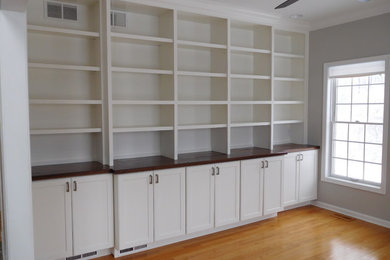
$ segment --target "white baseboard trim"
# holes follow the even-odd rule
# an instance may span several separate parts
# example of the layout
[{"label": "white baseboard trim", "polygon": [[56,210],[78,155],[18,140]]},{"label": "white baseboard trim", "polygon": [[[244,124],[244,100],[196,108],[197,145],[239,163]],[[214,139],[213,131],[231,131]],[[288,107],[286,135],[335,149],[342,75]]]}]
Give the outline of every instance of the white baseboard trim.
[{"label": "white baseboard trim", "polygon": [[311,204],[320,208],[322,208],[342,214],[361,220],[374,224],[388,228],[390,228],[390,221],[371,216],[361,213],[343,208],[333,205],[319,201],[313,201]]}]

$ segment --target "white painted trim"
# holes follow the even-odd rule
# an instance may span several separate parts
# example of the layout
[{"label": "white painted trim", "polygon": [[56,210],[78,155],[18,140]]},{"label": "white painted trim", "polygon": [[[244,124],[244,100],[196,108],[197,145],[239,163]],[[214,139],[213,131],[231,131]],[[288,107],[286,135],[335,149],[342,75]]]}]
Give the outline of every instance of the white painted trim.
[{"label": "white painted trim", "polygon": [[361,220],[374,224],[388,228],[390,228],[390,221],[371,216],[361,213],[347,209],[333,205],[319,201],[313,201],[311,204],[317,207],[325,209],[332,211],[352,217]]},{"label": "white painted trim", "polygon": [[385,100],[390,100],[390,55],[381,55],[383,56],[368,57],[356,59],[332,62],[324,64],[323,93],[323,105],[322,138],[322,152],[321,175],[321,181],[345,186],[381,194],[385,194],[386,192],[387,161],[388,147],[388,138],[389,122],[389,110],[390,102],[385,102],[384,112],[383,133],[384,133],[383,138],[382,171],[382,182],[380,186],[376,187],[375,186],[351,181],[333,177],[330,176],[329,162],[330,158],[330,149],[331,132],[329,124],[332,112],[332,102],[329,98],[331,94],[331,89],[329,85],[329,68],[335,66],[345,65],[357,63],[362,63],[383,60],[386,62],[385,83]]},{"label": "white painted trim", "polygon": [[342,24],[359,20],[388,13],[390,12],[390,6],[388,2],[387,2],[382,5],[377,6],[372,8],[365,8],[361,10],[358,12],[344,12],[343,15],[332,16],[325,19],[310,23],[310,31],[313,31],[333,26]]}]

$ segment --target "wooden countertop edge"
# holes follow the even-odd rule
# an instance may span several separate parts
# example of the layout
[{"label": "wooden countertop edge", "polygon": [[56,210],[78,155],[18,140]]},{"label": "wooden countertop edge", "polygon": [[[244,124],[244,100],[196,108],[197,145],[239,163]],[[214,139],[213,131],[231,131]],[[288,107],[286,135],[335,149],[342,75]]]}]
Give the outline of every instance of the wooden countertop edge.
[{"label": "wooden countertop edge", "polygon": [[32,176],[32,181],[47,180],[53,179],[66,178],[79,177],[93,175],[104,174],[108,174],[113,173],[111,169],[103,169],[105,170],[90,171],[84,172],[86,171],[77,172],[65,173],[61,173],[48,175]]}]

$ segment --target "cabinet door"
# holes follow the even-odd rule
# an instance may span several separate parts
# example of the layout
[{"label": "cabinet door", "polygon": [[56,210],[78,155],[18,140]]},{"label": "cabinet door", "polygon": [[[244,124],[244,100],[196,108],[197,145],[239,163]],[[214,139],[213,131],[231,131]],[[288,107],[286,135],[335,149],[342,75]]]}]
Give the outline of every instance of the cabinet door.
[{"label": "cabinet door", "polygon": [[186,206],[187,210],[186,214],[187,220],[187,233],[191,233],[204,230],[210,229],[214,227],[214,177],[212,174],[212,165],[205,165],[186,168]]},{"label": "cabinet door", "polygon": [[261,167],[262,160],[258,159],[253,160],[249,160],[241,161],[241,220],[245,220],[253,218],[263,216],[263,170]]},{"label": "cabinet door", "polygon": [[102,175],[98,175],[74,178],[72,178],[72,198],[73,220],[73,231],[74,255],[103,249],[112,248],[114,244],[114,236],[113,231],[114,227],[113,218],[113,176],[110,174],[104,174]]},{"label": "cabinet door", "polygon": [[317,176],[318,166],[317,162],[318,158],[318,151],[313,151],[301,152],[303,159],[300,163],[299,168],[300,168],[299,175],[299,199],[301,202],[313,200],[317,199]]},{"label": "cabinet door", "polygon": [[282,189],[282,183],[283,161],[283,157],[273,157],[264,159],[266,166],[264,169],[264,215],[270,214],[278,212],[282,210],[282,195],[281,197]]},{"label": "cabinet door", "polygon": [[283,182],[283,206],[287,206],[292,205],[298,203],[298,167],[299,163],[298,160],[299,154],[297,153],[293,153],[285,156],[284,159]]},{"label": "cabinet door", "polygon": [[116,222],[115,220],[116,249],[120,250],[153,242],[153,181],[152,183],[153,172],[141,172],[139,173],[135,173],[119,175],[115,175],[115,212]]},{"label": "cabinet door", "polygon": [[157,171],[154,172],[154,223],[155,241],[166,239],[185,234],[185,168],[180,168],[178,169],[173,169]]},{"label": "cabinet door", "polygon": [[239,220],[239,202],[240,164],[239,160],[234,162],[216,164],[215,187],[215,226],[217,227],[238,222]]},{"label": "cabinet door", "polygon": [[71,194],[69,186],[70,184],[70,179],[56,179],[58,180],[40,181],[34,181],[32,184],[33,207],[34,227],[35,259],[52,259],[65,258],[73,255],[72,252],[72,223],[71,200]]}]

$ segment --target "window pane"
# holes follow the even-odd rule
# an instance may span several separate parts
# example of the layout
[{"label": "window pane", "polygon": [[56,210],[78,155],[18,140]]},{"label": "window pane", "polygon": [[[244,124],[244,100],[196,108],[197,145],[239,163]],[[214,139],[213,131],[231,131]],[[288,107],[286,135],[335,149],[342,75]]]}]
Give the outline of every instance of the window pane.
[{"label": "window pane", "polygon": [[367,103],[368,101],[368,85],[365,85],[361,86],[354,86],[353,89],[353,94],[352,103]]},{"label": "window pane", "polygon": [[363,161],[364,149],[364,144],[358,143],[349,143],[348,158],[349,159]]},{"label": "window pane", "polygon": [[375,164],[365,163],[364,180],[376,183],[381,183],[382,167],[381,165]]},{"label": "window pane", "polygon": [[382,145],[378,145],[366,144],[365,147],[365,161],[370,162],[378,163],[382,163]]},{"label": "window pane", "polygon": [[348,137],[348,124],[342,123],[336,123],[334,124],[333,139],[340,140],[342,140],[347,141]]},{"label": "window pane", "polygon": [[366,76],[362,76],[364,77],[354,77],[353,80],[353,85],[363,85],[368,84],[368,78],[370,77]]},{"label": "window pane", "polygon": [[354,122],[367,122],[367,105],[352,105],[352,117],[351,121]]},{"label": "window pane", "polygon": [[369,103],[384,103],[384,85],[371,85],[369,91]]},{"label": "window pane", "polygon": [[383,123],[384,106],[382,105],[369,105],[369,122],[374,123]]},{"label": "window pane", "polygon": [[347,144],[349,143],[345,142],[335,141],[333,143],[333,155],[336,157],[343,158],[347,158]]},{"label": "window pane", "polygon": [[337,90],[337,103],[351,103],[351,87],[338,87]]},{"label": "window pane", "polygon": [[338,158],[333,158],[332,169],[332,174],[335,175],[347,177],[347,160],[337,159]]},{"label": "window pane", "polygon": [[355,179],[363,179],[363,162],[348,161],[348,177]]},{"label": "window pane", "polygon": [[336,81],[337,86],[346,86],[346,85],[350,86],[352,82],[351,78],[338,78]]},{"label": "window pane", "polygon": [[366,139],[365,141],[369,143],[375,143],[382,144],[383,140],[383,126],[381,125],[366,125]]},{"label": "window pane", "polygon": [[336,121],[350,121],[350,117],[351,107],[350,105],[336,105],[336,111],[335,115]]},{"label": "window pane", "polygon": [[385,75],[383,74],[380,74],[376,75],[370,76],[370,84],[379,84],[384,83],[385,77]]},{"label": "window pane", "polygon": [[349,140],[351,141],[364,142],[364,125],[360,124],[350,124],[349,127]]}]

